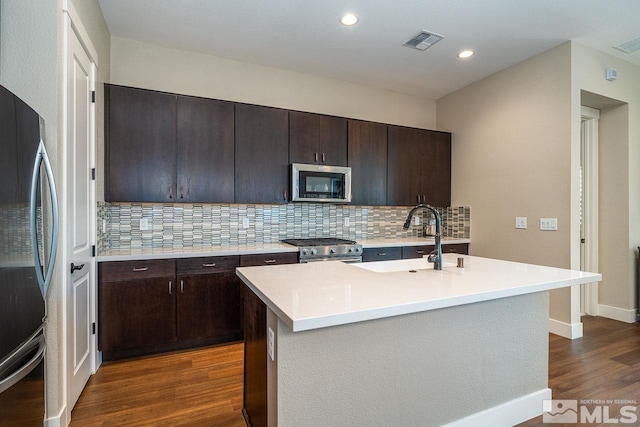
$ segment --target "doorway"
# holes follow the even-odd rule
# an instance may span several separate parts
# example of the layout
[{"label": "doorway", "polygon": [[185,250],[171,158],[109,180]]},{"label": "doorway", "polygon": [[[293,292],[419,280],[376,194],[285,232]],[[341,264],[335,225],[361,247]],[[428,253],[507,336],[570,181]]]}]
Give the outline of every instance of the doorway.
[{"label": "doorway", "polygon": [[[598,259],[598,203],[599,199],[598,172],[598,134],[600,111],[592,108],[581,106],[581,151],[580,174],[580,271],[599,272]],[[598,282],[581,285],[580,311],[581,315],[598,315]]]}]

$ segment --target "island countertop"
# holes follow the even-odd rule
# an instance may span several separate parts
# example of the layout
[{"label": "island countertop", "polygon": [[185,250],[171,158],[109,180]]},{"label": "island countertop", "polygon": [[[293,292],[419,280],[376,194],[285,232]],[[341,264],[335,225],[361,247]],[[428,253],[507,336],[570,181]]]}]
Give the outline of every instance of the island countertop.
[{"label": "island countertop", "polygon": [[[259,267],[242,267],[237,269],[237,274],[258,297],[293,331],[309,330],[449,307],[544,291],[599,281],[603,278],[600,274],[456,254],[444,254],[444,269],[437,272],[425,258],[355,264],[334,261]],[[459,257],[464,258],[464,268],[456,268],[456,262]]]}]

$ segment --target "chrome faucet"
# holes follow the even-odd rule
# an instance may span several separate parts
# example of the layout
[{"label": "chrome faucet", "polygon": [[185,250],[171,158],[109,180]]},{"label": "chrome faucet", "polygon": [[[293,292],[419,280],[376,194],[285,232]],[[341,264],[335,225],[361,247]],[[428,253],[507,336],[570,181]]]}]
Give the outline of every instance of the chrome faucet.
[{"label": "chrome faucet", "polygon": [[433,213],[436,222],[435,243],[435,249],[428,257],[428,262],[434,262],[434,270],[442,270],[443,263],[442,258],[442,251],[441,240],[442,236],[441,227],[441,217],[437,210],[429,205],[419,204],[411,209],[403,226],[403,230],[408,230],[411,225],[412,218],[416,211],[422,208],[426,209]]}]

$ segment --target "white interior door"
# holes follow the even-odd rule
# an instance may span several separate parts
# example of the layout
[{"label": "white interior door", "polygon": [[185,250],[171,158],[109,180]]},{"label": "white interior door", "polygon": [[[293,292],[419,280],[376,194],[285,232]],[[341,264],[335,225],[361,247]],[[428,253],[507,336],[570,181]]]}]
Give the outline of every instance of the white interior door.
[{"label": "white interior door", "polygon": [[67,95],[66,116],[67,120],[66,157],[66,236],[67,259],[69,264],[65,265],[68,276],[66,292],[67,310],[67,362],[68,394],[67,409],[71,411],[82,391],[92,372],[92,324],[91,303],[93,299],[92,248],[92,183],[91,176],[93,132],[93,105],[91,97],[94,86],[95,67],[75,32],[70,27],[68,33],[67,72]]}]

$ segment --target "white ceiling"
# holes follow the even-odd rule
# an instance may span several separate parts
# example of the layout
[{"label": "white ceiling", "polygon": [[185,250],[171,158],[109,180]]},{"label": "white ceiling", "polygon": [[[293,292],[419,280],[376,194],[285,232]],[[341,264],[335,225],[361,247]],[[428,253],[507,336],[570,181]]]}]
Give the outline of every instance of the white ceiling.
[{"label": "white ceiling", "polygon": [[[98,0],[112,36],[143,41],[162,46],[203,53],[245,62],[275,67],[388,89],[399,92],[435,99],[569,40],[573,40],[640,66],[640,50],[628,55],[611,47],[640,35],[640,0],[313,0]],[[401,45],[422,30],[444,35],[444,39],[424,52]],[[361,20],[355,27],[344,27],[337,22],[344,12],[354,12]],[[466,60],[457,59],[457,53],[465,48],[473,49],[477,54]]]}]

